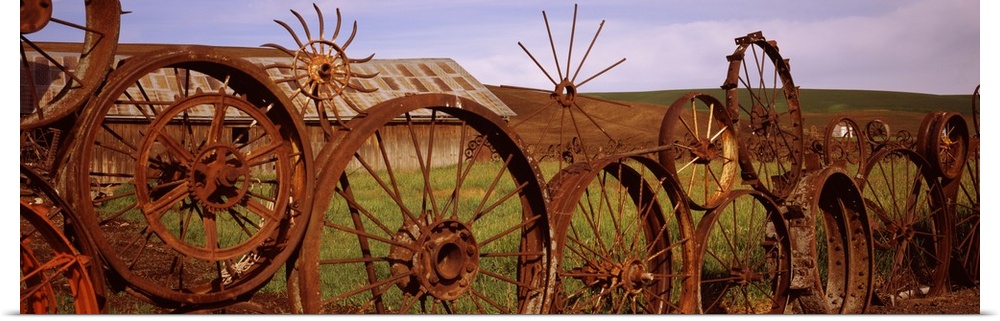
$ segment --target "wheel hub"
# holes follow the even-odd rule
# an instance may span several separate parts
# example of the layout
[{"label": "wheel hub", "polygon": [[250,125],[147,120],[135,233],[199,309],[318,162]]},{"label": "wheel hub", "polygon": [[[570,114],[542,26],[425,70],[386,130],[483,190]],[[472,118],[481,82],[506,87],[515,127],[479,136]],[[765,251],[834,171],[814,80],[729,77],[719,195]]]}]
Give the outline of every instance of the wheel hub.
[{"label": "wheel hub", "polygon": [[222,210],[230,208],[240,202],[247,194],[247,189],[250,184],[249,168],[242,154],[234,147],[224,144],[216,144],[205,147],[197,153],[195,160],[190,168],[192,169],[189,178],[190,189],[192,197],[210,210]]},{"label": "wheel hub", "polygon": [[556,87],[552,93],[550,94],[550,98],[554,99],[561,105],[566,108],[567,108],[573,105],[575,100],[576,94],[576,87],[574,83],[568,79],[563,79]]},{"label": "wheel hub", "polygon": [[575,278],[581,280],[587,287],[602,288],[610,288],[617,284],[621,284],[624,289],[631,293],[639,293],[643,288],[651,283],[654,279],[652,273],[647,272],[645,266],[641,260],[636,259],[625,262],[588,262],[584,266],[573,269],[571,273]]},{"label": "wheel hub", "polygon": [[469,290],[479,271],[479,252],[478,245],[470,229],[460,222],[451,220],[441,220],[430,225],[419,228],[416,234],[411,233],[417,227],[402,228],[394,239],[412,244],[415,251],[396,246],[391,249],[390,256],[394,261],[392,265],[393,274],[412,272],[413,276],[396,283],[403,291],[414,294],[421,290],[441,300],[449,301],[457,299]]},{"label": "wheel hub", "polygon": [[715,144],[709,141],[704,140],[700,140],[691,145],[690,154],[696,164],[709,164],[713,158],[715,158],[719,152]]},{"label": "wheel hub", "polygon": [[755,272],[751,269],[740,267],[732,267],[730,270],[731,283],[737,284],[743,286],[747,285],[751,282],[762,281],[764,276]]},{"label": "wheel hub", "polygon": [[53,9],[51,0],[21,0],[20,23],[20,34],[28,34],[36,32],[44,28],[51,19]]}]

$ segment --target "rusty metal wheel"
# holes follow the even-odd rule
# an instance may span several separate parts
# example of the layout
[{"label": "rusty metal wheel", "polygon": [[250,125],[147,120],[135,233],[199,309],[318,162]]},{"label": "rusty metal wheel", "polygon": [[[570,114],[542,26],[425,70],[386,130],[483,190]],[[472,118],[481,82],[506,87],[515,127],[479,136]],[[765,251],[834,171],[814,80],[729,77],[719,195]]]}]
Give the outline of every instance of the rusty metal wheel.
[{"label": "rusty metal wheel", "polygon": [[[66,189],[112,269],[128,284],[162,307],[219,302],[247,295],[268,281],[294,250],[304,234],[312,183],[311,154],[303,136],[304,127],[286,98],[260,68],[247,61],[217,53],[206,47],[191,46],[156,51],[132,57],[110,75],[105,90],[86,107],[83,121],[78,125],[70,154]],[[91,193],[92,187],[101,187],[100,193]]]},{"label": "rusty metal wheel", "polygon": [[521,42],[517,43],[545,76],[552,86],[550,90],[507,86],[503,86],[548,94],[550,102],[537,110],[518,118],[511,126],[516,129],[523,124],[534,122],[544,128],[541,135],[536,136],[528,145],[539,149],[543,146],[549,146],[547,151],[529,150],[534,158],[541,159],[550,157],[555,158],[558,163],[558,171],[575,162],[585,162],[608,155],[600,143],[607,142],[617,145],[626,137],[614,137],[607,128],[611,126],[628,129],[632,128],[630,124],[615,123],[600,116],[604,111],[599,110],[596,102],[613,105],[628,106],[621,103],[581,94],[581,88],[594,79],[624,62],[623,58],[580,82],[580,73],[604,25],[604,20],[601,21],[589,46],[574,69],[572,65],[578,6],[574,4],[574,11],[564,66],[560,61],[546,12],[542,11],[554,63],[555,74],[545,67]]},{"label": "rusty metal wheel", "polygon": [[695,248],[692,238],[694,229],[689,210],[670,174],[653,160],[642,157],[613,157],[569,166],[555,176],[549,186],[553,199],[550,207],[554,222],[555,255],[557,264],[557,293],[552,313],[696,313],[696,297],[690,295],[698,285],[691,264]]},{"label": "rusty metal wheel", "polygon": [[949,255],[951,251],[950,220],[943,206],[934,202],[943,199],[941,188],[933,177],[931,165],[913,150],[899,148],[883,150],[875,154],[868,162],[859,184],[869,214],[872,218],[873,237],[875,250],[875,272],[874,279],[875,297],[884,304],[892,304],[897,300],[944,293],[947,289]]},{"label": "rusty metal wheel", "polygon": [[[518,313],[541,312],[551,292],[549,230],[541,175],[533,161],[523,152],[520,140],[499,117],[480,104],[462,97],[438,94],[405,96],[378,104],[344,125],[349,130],[335,142],[335,150],[320,171],[313,215],[302,249],[299,276],[305,313]],[[470,154],[465,153],[467,142],[481,134],[499,155],[500,161],[491,161],[490,150],[482,144]]]},{"label": "rusty metal wheel", "polygon": [[696,271],[700,271],[700,287],[697,294],[702,312],[708,313],[754,314],[759,313],[783,313],[789,297],[788,291],[792,274],[791,267],[791,242],[785,220],[774,203],[765,195],[756,191],[736,190],[718,207],[708,212],[701,218],[696,231],[695,242],[698,246],[696,257]]},{"label": "rusty metal wheel", "polygon": [[725,198],[737,180],[738,166],[738,145],[735,128],[725,124],[732,124],[724,105],[712,96],[700,93],[688,93],[673,102],[663,118],[660,131],[659,145],[672,147],[660,151],[658,155],[661,164],[669,170],[682,189],[692,208],[699,209],[711,209],[719,205]]},{"label": "rusty metal wheel", "polygon": [[[89,232],[84,227],[76,211],[60,196],[43,175],[22,163],[20,168],[21,190],[21,196],[22,202],[29,205],[30,209],[45,215],[45,219],[67,240],[75,253],[75,259],[84,266],[88,274],[89,281],[92,286],[89,290],[96,299],[97,309],[93,313],[106,312],[107,290],[105,286],[104,268],[97,249]],[[24,240],[24,237],[38,239],[43,242],[55,240],[37,235],[33,228],[21,225],[22,242],[31,242]],[[46,255],[52,250],[45,250]],[[89,296],[85,299],[89,301]]]},{"label": "rusty metal wheel", "polygon": [[889,125],[880,119],[875,119],[868,122],[865,127],[865,136],[870,145],[870,149],[873,153],[883,148],[886,144],[890,142]]},{"label": "rusty metal wheel", "polygon": [[779,202],[788,196],[802,174],[803,162],[803,129],[797,88],[792,80],[788,61],[779,54],[776,42],[766,40],[760,31],[736,38],[737,50],[727,58],[729,65],[727,77],[722,87],[726,93],[726,105],[741,142],[739,159],[743,180],[758,190],[768,194]]},{"label": "rusty metal wheel", "polygon": [[950,210],[952,211],[954,226],[952,233],[953,239],[952,244],[954,249],[952,260],[958,262],[959,269],[954,265],[950,268],[952,281],[964,285],[979,286],[980,266],[980,167],[979,140],[973,137],[969,154],[965,164],[965,169],[959,180],[945,182],[945,196],[950,198],[954,197]]},{"label": "rusty metal wheel", "polygon": [[[356,80],[374,78],[377,74],[359,74],[356,67],[352,72],[352,66],[370,61],[375,54],[359,59],[349,58],[346,52],[357,32],[357,22],[353,24],[350,36],[341,45],[336,42],[341,30],[342,19],[339,7],[336,11],[336,26],[330,39],[325,38],[325,19],[318,5],[313,4],[319,24],[318,29],[318,37],[314,37],[303,16],[294,10],[290,10],[301,25],[305,38],[305,43],[290,25],[280,20],[274,20],[290,34],[298,47],[293,50],[270,42],[261,46],[279,49],[291,58],[291,63],[279,63],[267,66],[267,69],[276,68],[280,70],[281,74],[290,76],[274,80],[279,84],[286,84],[294,91],[290,98],[294,100],[301,95],[307,98],[313,103],[327,139],[331,138],[333,131],[326,111],[332,111],[338,124],[342,124],[346,120],[338,113],[339,107],[334,105],[333,99],[341,95],[345,90],[366,93],[374,92],[378,88],[366,88]],[[346,106],[358,113],[363,112],[353,104],[347,103]],[[306,111],[301,111],[301,115],[306,115]]]},{"label": "rusty metal wheel", "polygon": [[[20,125],[22,130],[45,126],[82,108],[104,79],[111,67],[118,41],[121,10],[118,0],[98,1],[73,1],[77,3],[56,2],[49,0],[23,0],[21,4],[21,25],[20,29],[21,49],[21,82],[30,85],[21,92],[22,110]],[[81,46],[59,49],[42,46],[28,38],[45,38],[46,34],[74,37]],[[85,21],[68,21],[75,11],[85,11]],[[48,52],[48,50],[70,52],[74,54],[62,55]],[[41,84],[35,83],[40,79],[46,79],[49,83]]]},{"label": "rusty metal wheel", "polygon": [[804,177],[787,203],[789,211],[786,217],[789,221],[790,231],[793,236],[793,266],[796,272],[791,285],[793,292],[792,301],[799,312],[829,314],[853,314],[864,313],[868,306],[872,292],[873,264],[873,249],[872,231],[868,214],[859,189],[854,180],[854,176],[841,166],[832,165]]},{"label": "rusty metal wheel", "polygon": [[980,273],[980,147],[979,124],[979,86],[977,86],[973,96],[972,109],[975,133],[970,137],[969,152],[965,162],[964,171],[960,179],[945,183],[945,193],[947,197],[955,196],[953,211],[954,218],[953,243],[954,251],[951,258],[962,268],[950,267],[952,282],[972,286],[978,286]]},{"label": "rusty metal wheel", "polygon": [[833,164],[840,164],[840,166],[847,168],[851,168],[853,173],[860,173],[862,169],[860,167],[867,159],[870,149],[869,144],[857,123],[849,117],[845,116],[841,116],[833,119],[829,122],[825,130],[824,137],[824,163],[828,165]]},{"label": "rusty metal wheel", "polygon": [[[20,314],[53,314],[57,313],[80,314],[101,313],[96,289],[90,278],[90,267],[98,263],[95,257],[82,255],[49,217],[54,214],[47,205],[30,204],[21,199],[20,206],[20,228],[21,232],[20,243]],[[104,286],[100,284],[95,287]]]},{"label": "rusty metal wheel", "polygon": [[964,169],[964,164],[968,156],[970,135],[968,129],[966,119],[956,112],[935,112],[927,115],[921,125],[917,140],[917,151],[935,168],[937,175],[949,179],[957,179]]}]

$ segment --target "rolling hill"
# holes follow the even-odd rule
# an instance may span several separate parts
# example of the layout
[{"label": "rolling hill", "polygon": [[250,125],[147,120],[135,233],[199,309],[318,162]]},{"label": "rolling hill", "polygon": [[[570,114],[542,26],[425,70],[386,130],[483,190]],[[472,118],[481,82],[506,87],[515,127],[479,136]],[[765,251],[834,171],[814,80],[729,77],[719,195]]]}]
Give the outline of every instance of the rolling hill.
[{"label": "rolling hill", "polygon": [[[861,126],[874,119],[880,119],[889,124],[892,131],[905,130],[915,134],[924,116],[933,111],[943,110],[960,112],[970,119],[972,115],[972,95],[939,95],[901,92],[857,90],[800,89],[800,103],[806,132],[821,133],[832,118],[844,115],[850,116]],[[599,93],[581,93],[576,100],[578,105],[592,115],[594,122],[584,119],[579,121],[581,139],[607,145],[610,138],[638,146],[650,146],[655,145],[663,115],[670,104],[684,93],[695,91],[709,94],[725,102],[722,89],[691,89],[641,92]],[[512,118],[511,123],[520,136],[530,145],[545,145],[559,142],[557,128],[561,107],[553,102],[546,93],[506,87],[487,86],[494,94],[508,105],[518,116]],[[598,123],[603,132],[591,124]],[[616,101],[623,105],[615,104],[606,101]],[[600,99],[586,99],[593,96]]]}]

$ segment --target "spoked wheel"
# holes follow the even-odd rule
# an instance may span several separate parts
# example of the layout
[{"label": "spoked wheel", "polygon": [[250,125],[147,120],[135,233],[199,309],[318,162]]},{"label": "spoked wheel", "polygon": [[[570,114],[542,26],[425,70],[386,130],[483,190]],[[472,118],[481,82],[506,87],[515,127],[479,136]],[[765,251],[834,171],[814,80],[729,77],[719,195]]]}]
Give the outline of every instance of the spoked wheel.
[{"label": "spoked wheel", "polygon": [[959,181],[948,182],[945,187],[945,193],[955,196],[953,212],[954,227],[952,232],[954,253],[952,255],[952,260],[957,262],[961,268],[951,267],[952,282],[973,286],[979,286],[980,264],[980,170],[979,143],[978,139],[973,138],[968,158],[965,163],[965,170]]},{"label": "spoked wheel", "polygon": [[700,246],[695,260],[700,272],[700,307],[704,313],[754,314],[759,313],[783,313],[787,303],[791,272],[791,243],[785,221],[774,203],[764,195],[756,191],[734,190],[723,204],[706,214],[698,224],[695,242]]},{"label": "spoked wheel", "polygon": [[936,112],[927,115],[921,125],[917,140],[918,152],[925,157],[935,170],[938,175],[947,179],[957,179],[964,169],[964,163],[968,156],[970,136],[965,118],[956,112]]},{"label": "spoked wheel", "polygon": [[726,104],[741,142],[739,160],[744,181],[778,201],[788,196],[802,174],[803,160],[803,132],[798,93],[790,74],[788,61],[782,58],[774,41],[767,41],[759,31],[736,39],[737,48],[733,54],[727,57],[730,63],[727,78],[722,87],[726,93]]},{"label": "spoked wheel", "polygon": [[711,209],[719,205],[725,198],[737,180],[738,164],[738,145],[735,128],[725,124],[731,124],[724,105],[712,96],[699,93],[688,93],[674,101],[663,118],[660,131],[659,145],[672,147],[661,151],[658,156],[661,164],[671,172],[693,207],[697,209]]},{"label": "spoked wheel", "polygon": [[694,230],[688,209],[670,175],[658,164],[647,158],[609,158],[569,166],[554,177],[549,189],[553,191],[552,212],[554,216],[558,286],[553,312],[568,313],[696,313],[696,297],[691,295],[698,286],[690,266],[695,247],[692,241]]},{"label": "spoked wheel", "polygon": [[100,263],[93,257],[82,255],[48,216],[53,214],[47,206],[30,204],[22,200],[20,204],[21,219],[20,256],[20,314],[47,314],[64,313],[68,314],[101,313],[97,293],[90,277],[91,266]]},{"label": "spoked wheel", "polygon": [[[102,313],[106,307],[107,293],[105,285],[104,270],[97,249],[78,215],[55,190],[42,175],[22,163],[20,171],[22,202],[22,246],[29,245],[21,250],[31,257],[35,257],[35,253],[47,257],[55,251],[64,256],[61,260],[66,264],[81,265],[72,269],[85,268],[89,281],[81,279],[77,281],[81,287],[74,295],[81,297],[75,311],[64,311],[62,306],[44,305],[56,308],[56,313],[68,312],[77,313]],[[38,261],[36,257],[22,260],[22,264]],[[39,310],[25,312],[22,308],[22,313],[53,313]],[[44,217],[44,221],[34,218],[40,214]],[[49,232],[59,232],[59,237],[54,236]],[[63,246],[63,238],[67,243]],[[24,213],[29,210],[34,213]],[[31,225],[24,225],[25,221]]]},{"label": "spoked wheel", "polygon": [[[304,235],[312,183],[310,146],[303,141],[303,126],[288,101],[260,69],[250,62],[216,53],[205,47],[180,47],[133,57],[111,74],[102,94],[89,104],[71,150],[68,189],[109,265],[125,282],[164,307],[221,302],[252,293],[282,265]],[[101,192],[93,196],[91,186],[100,186]]]},{"label": "spoked wheel", "polygon": [[860,186],[869,215],[874,219],[872,224],[875,253],[875,270],[874,281],[875,295],[885,304],[890,304],[896,300],[936,294],[946,292],[947,264],[950,252],[950,221],[943,206],[934,203],[943,198],[940,186],[928,177],[933,169],[920,155],[908,149],[888,149],[876,153],[867,164]]},{"label": "spoked wheel", "polygon": [[[948,182],[945,186],[945,193],[955,195],[953,242],[954,251],[952,258],[961,268],[951,267],[952,282],[975,286],[979,286],[980,248],[979,238],[980,234],[980,152],[979,129],[979,86],[977,86],[973,99],[973,118],[975,133],[970,137],[969,152],[964,165],[964,171],[959,182]],[[959,276],[955,276],[958,272]]]},{"label": "spoked wheel", "polygon": [[888,124],[879,119],[875,119],[868,122],[865,126],[865,136],[870,145],[870,149],[873,153],[879,151],[890,142],[890,133]]},{"label": "spoked wheel", "polygon": [[[599,145],[605,142],[617,147],[627,138],[612,134],[611,126],[627,130],[631,129],[632,125],[614,121],[600,116],[609,112],[615,112],[614,109],[600,110],[605,107],[618,108],[624,104],[583,94],[582,88],[592,80],[624,62],[625,57],[589,77],[580,73],[590,54],[604,25],[604,20],[600,22],[587,50],[580,56],[574,57],[574,43],[576,30],[578,5],[574,5],[572,24],[565,60],[560,59],[546,13],[542,11],[549,40],[554,65],[547,68],[521,42],[517,43],[541,71],[552,86],[550,90],[526,88],[519,88],[548,94],[549,102],[512,122],[511,127],[517,129],[537,126],[542,130],[528,143],[536,149],[529,151],[535,159],[555,158],[560,170],[576,162],[585,162],[602,157],[607,154],[606,147]],[[546,151],[542,146],[549,146]],[[579,59],[578,63],[573,59]]]},{"label": "spoked wheel", "polygon": [[830,121],[825,129],[824,146],[824,161],[826,165],[834,164],[851,169],[852,173],[856,174],[861,172],[861,166],[865,162],[870,151],[869,144],[860,128],[854,120],[849,117],[843,116],[837,117]]},{"label": "spoked wheel", "polygon": [[[92,95],[111,68],[118,41],[121,10],[119,1],[77,1],[73,4],[48,0],[23,0],[21,4],[21,74],[22,84],[29,84],[28,92],[22,91],[22,106],[31,106],[29,110],[22,107],[21,130],[45,126],[80,109]],[[71,35],[83,46],[67,49],[75,54],[66,56],[50,53],[29,38],[44,38],[45,33]],[[85,11],[85,21],[64,21],[76,10]],[[49,84],[36,84],[37,79],[52,79]],[[66,52],[67,48],[52,50]]]},{"label": "spoked wheel", "polygon": [[[866,208],[852,174],[841,166],[827,166],[822,170],[804,177],[799,188],[813,188],[806,193],[796,193],[788,202],[800,206],[790,206],[788,215],[791,232],[800,236],[797,243],[792,245],[797,249],[793,253],[806,255],[793,257],[794,263],[808,270],[809,275],[796,275],[800,281],[793,281],[792,288],[808,288],[812,291],[795,291],[793,302],[799,312],[827,314],[851,314],[864,313],[868,306],[872,291],[873,253],[872,232]],[[812,227],[806,220],[813,220]],[[810,211],[803,214],[802,210]]]},{"label": "spoked wheel", "polygon": [[[550,293],[550,247],[548,221],[538,166],[519,149],[521,142],[499,117],[472,100],[451,95],[429,94],[403,97],[378,104],[345,125],[349,130],[334,143],[336,150],[321,170],[313,215],[300,258],[303,307],[306,313],[540,313]],[[500,161],[492,161],[486,143],[466,154],[466,143],[481,134],[497,152]]]}]

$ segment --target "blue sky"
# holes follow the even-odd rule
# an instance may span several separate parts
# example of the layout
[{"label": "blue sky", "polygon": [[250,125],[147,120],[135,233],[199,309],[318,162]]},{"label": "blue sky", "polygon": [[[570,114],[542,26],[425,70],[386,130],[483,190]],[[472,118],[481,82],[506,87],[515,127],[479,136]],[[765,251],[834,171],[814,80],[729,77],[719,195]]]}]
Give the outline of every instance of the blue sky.
[{"label": "blue sky", "polygon": [[[573,66],[574,70],[603,18],[606,22],[581,72],[581,80],[626,57],[627,61],[579,89],[586,92],[705,88],[719,87],[726,76],[726,56],[734,50],[733,38],[761,29],[767,38],[777,40],[785,58],[790,58],[794,81],[805,88],[866,89],[948,94],[970,94],[980,82],[980,1],[896,0],[797,1],[793,0],[731,1],[695,1],[602,0],[579,2]],[[335,22],[335,9],[340,7],[345,30],[338,42],[345,40],[352,22],[358,21],[357,36],[346,52],[352,57],[364,57],[374,53],[376,58],[446,57],[455,59],[483,83],[548,89],[552,85],[517,44],[520,40],[550,72],[556,72],[541,11],[547,13],[559,57],[565,70],[574,1],[483,1],[432,0],[428,1],[375,0],[371,1],[314,1],[325,14],[329,31]],[[163,1],[121,0],[123,9],[132,12],[122,17],[120,43],[182,43],[254,47],[271,42],[294,48],[291,36],[273,20],[282,20],[301,30],[292,10],[300,12],[316,33],[317,23],[312,1],[225,0],[221,1]],[[67,35],[38,33],[31,39],[59,39]],[[55,0],[55,8],[80,6],[73,1]]]}]

